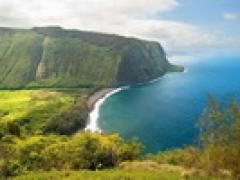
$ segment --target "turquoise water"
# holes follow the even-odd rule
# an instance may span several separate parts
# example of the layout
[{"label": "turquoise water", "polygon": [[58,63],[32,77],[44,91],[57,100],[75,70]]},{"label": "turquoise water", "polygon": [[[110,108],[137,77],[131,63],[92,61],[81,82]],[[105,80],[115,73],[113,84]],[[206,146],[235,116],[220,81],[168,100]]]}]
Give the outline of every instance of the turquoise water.
[{"label": "turquoise water", "polygon": [[225,102],[234,97],[239,98],[240,92],[240,56],[221,56],[217,57],[211,57],[185,61],[177,62],[184,65],[187,71],[183,73],[174,73],[168,74],[154,83],[136,86],[122,91],[108,98],[100,109],[99,126],[105,132],[119,132],[124,138],[138,137],[145,146],[146,152],[156,152],[181,146],[188,144],[196,143],[196,138],[198,131],[196,124],[201,114],[203,109],[206,105],[206,94],[210,93],[215,97]]}]

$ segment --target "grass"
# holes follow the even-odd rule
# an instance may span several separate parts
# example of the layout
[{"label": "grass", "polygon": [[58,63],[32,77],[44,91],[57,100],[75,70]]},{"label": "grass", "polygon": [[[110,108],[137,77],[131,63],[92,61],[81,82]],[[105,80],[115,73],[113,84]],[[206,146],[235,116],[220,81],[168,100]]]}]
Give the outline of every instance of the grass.
[{"label": "grass", "polygon": [[113,170],[91,171],[84,170],[78,171],[61,171],[39,172],[31,172],[24,175],[10,178],[12,180],[56,180],[54,179],[63,180],[187,180],[185,179],[192,180],[222,180],[225,178],[219,178],[206,176],[202,177],[193,175],[187,176],[183,175],[182,173],[176,172],[165,171],[151,170],[129,170],[111,169]]},{"label": "grass", "polygon": [[186,180],[184,179],[193,180],[213,180],[230,179],[226,177],[214,177],[201,174],[194,173],[192,170],[183,168],[184,167],[165,164],[160,164],[150,161],[136,161],[134,162],[124,162],[120,164],[118,168],[106,170],[92,171],[83,170],[77,171],[73,171],[67,170],[63,171],[35,172],[30,172],[20,176],[9,178],[15,180],[50,180],[54,179],[73,180],[77,180],[81,179],[88,180]]},{"label": "grass", "polygon": [[85,102],[88,95],[88,90],[81,89],[75,92],[64,91],[48,90],[31,90],[9,91],[0,91],[0,124],[10,121],[14,121],[18,122],[26,133],[34,133],[41,132],[47,123],[51,121],[55,118],[60,114],[72,108],[76,102],[76,100]]},{"label": "grass", "polygon": [[[15,177],[9,179],[16,180],[51,180],[55,179],[72,180],[125,180],[180,180],[185,178],[180,175],[181,174],[168,172],[152,171],[141,171],[137,170],[133,171],[117,170],[106,170],[104,171],[60,171],[46,172],[40,173],[42,172],[36,173],[32,172],[26,175]],[[199,180],[204,178],[196,177],[191,177],[188,179],[196,180],[200,179]]]}]

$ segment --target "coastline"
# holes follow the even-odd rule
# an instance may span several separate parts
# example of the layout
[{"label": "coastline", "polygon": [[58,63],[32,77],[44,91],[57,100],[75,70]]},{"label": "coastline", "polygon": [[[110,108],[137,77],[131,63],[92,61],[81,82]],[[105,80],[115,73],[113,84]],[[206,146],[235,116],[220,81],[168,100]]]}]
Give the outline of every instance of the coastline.
[{"label": "coastline", "polygon": [[[107,98],[120,91],[127,88],[132,87],[130,86],[123,86],[125,87],[113,88],[106,88],[96,92],[88,98],[87,104],[89,109],[88,120],[88,122],[84,130],[86,131],[97,132],[101,133],[101,129],[98,126],[98,120],[100,112],[99,113],[102,104],[104,103]],[[164,77],[167,73],[163,75],[149,81],[144,83],[139,83],[135,85],[138,85],[151,84],[156,82]],[[184,68],[184,72],[186,71]]]},{"label": "coastline", "polygon": [[118,88],[106,88],[104,89],[103,89],[99,91],[96,92],[88,98],[87,105],[90,111],[92,111],[94,108],[94,106],[98,100],[99,100],[109,93],[115,90],[116,89]]},{"label": "coastline", "polygon": [[118,92],[122,90],[124,88],[105,88],[107,89],[103,89],[95,93],[89,97],[87,104],[90,111],[88,117],[88,123],[85,129],[85,131],[97,132],[101,132],[101,130],[98,126],[98,121],[100,108],[101,106],[107,98]]}]

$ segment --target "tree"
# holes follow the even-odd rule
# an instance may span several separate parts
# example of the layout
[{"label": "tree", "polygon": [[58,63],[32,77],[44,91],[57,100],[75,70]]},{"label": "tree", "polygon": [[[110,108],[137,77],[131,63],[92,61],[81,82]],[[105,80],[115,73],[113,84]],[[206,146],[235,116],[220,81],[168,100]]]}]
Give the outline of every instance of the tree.
[{"label": "tree", "polygon": [[215,99],[209,96],[209,106],[205,109],[202,117],[199,124],[200,132],[200,140],[202,145],[203,151],[202,163],[202,167],[213,173],[219,171],[219,169],[227,169],[231,170],[234,175],[236,176],[240,174],[240,159],[237,157],[240,157],[240,108],[236,100],[231,101],[228,106],[221,106],[219,102]]}]

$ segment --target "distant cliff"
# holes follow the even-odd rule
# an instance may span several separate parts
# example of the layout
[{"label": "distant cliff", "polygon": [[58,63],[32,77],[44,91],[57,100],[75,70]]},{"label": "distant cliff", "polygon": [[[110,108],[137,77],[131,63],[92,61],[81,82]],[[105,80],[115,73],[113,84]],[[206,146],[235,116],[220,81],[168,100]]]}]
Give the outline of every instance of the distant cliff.
[{"label": "distant cliff", "polygon": [[162,75],[170,71],[181,71],[183,68],[172,65],[168,62],[164,51],[160,44],[153,42],[145,41],[133,38],[127,38],[121,36],[90,32],[71,30],[65,30],[59,27],[38,27],[28,30],[4,28],[0,28],[0,89],[28,88],[49,87],[110,87],[126,85],[149,81]]}]

